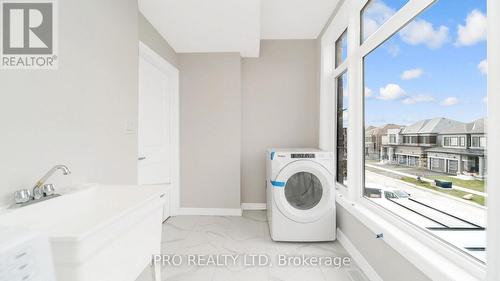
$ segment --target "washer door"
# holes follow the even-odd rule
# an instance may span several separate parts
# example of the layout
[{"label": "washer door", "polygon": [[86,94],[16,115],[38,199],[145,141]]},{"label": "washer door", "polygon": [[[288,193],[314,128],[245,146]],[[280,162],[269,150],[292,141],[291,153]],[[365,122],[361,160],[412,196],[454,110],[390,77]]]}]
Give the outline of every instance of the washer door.
[{"label": "washer door", "polygon": [[322,216],[333,208],[334,201],[332,187],[332,176],[325,167],[315,162],[308,160],[299,160],[290,163],[283,168],[272,182],[273,186],[273,197],[276,204],[281,212],[290,219],[299,222],[313,222],[321,218]]}]

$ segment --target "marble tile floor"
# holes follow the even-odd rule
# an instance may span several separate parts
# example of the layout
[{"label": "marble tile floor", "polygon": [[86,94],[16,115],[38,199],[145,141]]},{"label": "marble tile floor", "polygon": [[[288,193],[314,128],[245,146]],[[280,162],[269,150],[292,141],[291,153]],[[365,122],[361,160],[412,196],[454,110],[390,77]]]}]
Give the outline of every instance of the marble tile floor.
[{"label": "marble tile floor", "polygon": [[[181,216],[171,218],[164,223],[163,230],[162,255],[180,255],[183,261],[181,266],[164,266],[162,271],[163,279],[169,281],[294,281],[364,281],[368,280],[352,260],[350,265],[339,268],[333,265],[313,266],[297,266],[293,265],[281,266],[277,264],[280,255],[299,257],[303,255],[314,257],[349,257],[346,251],[338,242],[300,243],[273,242],[270,237],[265,211],[247,211],[240,217],[194,216]],[[238,258],[238,262],[221,265],[201,266],[189,265],[187,261],[189,255],[209,255],[220,258],[232,256]],[[242,263],[252,264],[252,260],[249,254],[264,255],[269,259],[269,264],[262,266],[247,266]],[[152,281],[151,273],[148,267],[137,281]],[[261,261],[265,262],[265,258]]]}]

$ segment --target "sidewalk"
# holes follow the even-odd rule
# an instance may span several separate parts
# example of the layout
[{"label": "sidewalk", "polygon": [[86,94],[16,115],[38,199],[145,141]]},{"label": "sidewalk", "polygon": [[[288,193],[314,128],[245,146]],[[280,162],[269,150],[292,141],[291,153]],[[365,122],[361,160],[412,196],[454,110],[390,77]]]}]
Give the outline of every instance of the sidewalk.
[{"label": "sidewalk", "polygon": [[[377,165],[369,164],[364,164],[368,167],[372,168],[386,172],[402,176],[416,179],[419,177],[415,175],[389,169],[381,167]],[[466,188],[455,185],[453,185],[453,189],[459,190],[465,192],[487,198],[487,193],[481,192]],[[421,180],[426,182],[433,183],[434,183],[434,180],[423,177],[420,177]]]}]

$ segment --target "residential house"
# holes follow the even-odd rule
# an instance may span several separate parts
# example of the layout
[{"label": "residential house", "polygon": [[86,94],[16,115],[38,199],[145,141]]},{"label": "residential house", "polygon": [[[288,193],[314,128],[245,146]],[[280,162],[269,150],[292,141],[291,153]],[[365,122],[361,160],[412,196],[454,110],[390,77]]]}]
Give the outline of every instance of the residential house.
[{"label": "residential house", "polygon": [[391,163],[397,163],[397,159],[396,157],[395,150],[396,146],[401,145],[402,143],[403,137],[402,139],[401,131],[405,128],[403,127],[400,128],[390,129],[387,130],[387,134],[386,135],[382,137],[382,144],[380,150],[381,161],[387,161]]},{"label": "residential house", "polygon": [[369,126],[365,131],[365,159],[374,160],[378,160],[380,159],[382,143],[382,138],[387,135],[388,130],[395,129],[400,129],[402,126],[394,124],[388,124],[381,127],[377,127]]},{"label": "residential house", "polygon": [[434,118],[432,119],[422,120],[401,129],[389,129],[383,139],[380,151],[380,160],[385,160],[389,163],[414,167],[425,168],[433,171],[451,174],[463,174],[472,175],[482,179],[486,175],[485,146],[486,148],[485,124],[485,119],[479,119],[469,123],[465,123],[445,118]]},{"label": "residential house", "polygon": [[427,150],[428,163],[427,164],[430,170],[452,174],[464,174],[473,175],[482,178],[486,175],[486,171],[485,150],[486,146],[485,123],[485,119],[479,119],[469,123],[463,123],[444,129],[438,137],[438,146]]}]

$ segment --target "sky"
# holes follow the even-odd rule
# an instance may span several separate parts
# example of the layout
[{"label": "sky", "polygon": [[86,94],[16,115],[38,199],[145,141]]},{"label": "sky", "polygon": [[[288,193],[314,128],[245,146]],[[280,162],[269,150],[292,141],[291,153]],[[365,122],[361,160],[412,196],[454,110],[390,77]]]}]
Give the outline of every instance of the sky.
[{"label": "sky", "polygon": [[[365,110],[366,126],[374,125],[379,126],[389,123],[408,125],[420,120],[437,117],[444,117],[464,122],[470,122],[476,119],[486,117],[487,74],[486,51],[486,0],[438,0],[437,2],[387,41],[365,57]],[[363,19],[365,37],[372,33],[408,1],[402,0],[373,0],[375,2],[366,11]]]}]

